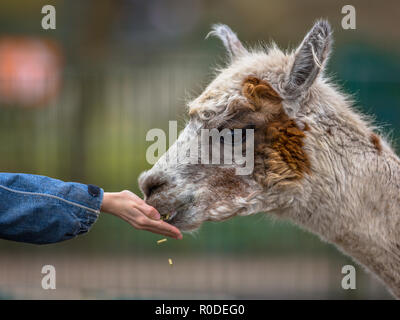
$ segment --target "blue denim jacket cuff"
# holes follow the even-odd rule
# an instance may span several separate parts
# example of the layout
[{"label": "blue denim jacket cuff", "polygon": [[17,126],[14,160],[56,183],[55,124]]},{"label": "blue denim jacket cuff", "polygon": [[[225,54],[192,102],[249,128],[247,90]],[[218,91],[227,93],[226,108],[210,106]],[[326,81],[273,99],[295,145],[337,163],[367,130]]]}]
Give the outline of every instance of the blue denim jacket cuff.
[{"label": "blue denim jacket cuff", "polygon": [[41,244],[58,242],[72,238],[79,234],[86,233],[98,218],[104,194],[103,190],[97,186],[71,182],[67,182],[43,176],[17,173],[0,173],[0,238],[24,242]]},{"label": "blue denim jacket cuff", "polygon": [[[75,213],[80,223],[80,228],[78,234],[86,233],[96,221],[99,216],[102,202],[104,194],[104,190],[98,187],[91,185],[87,185],[86,197],[81,198],[79,194],[81,191],[79,186],[77,190],[71,192],[69,195],[72,199],[80,199],[79,203],[83,205],[85,208],[82,207],[81,209],[76,211]],[[82,185],[82,188],[85,188],[85,185]],[[89,194],[87,197],[87,192]],[[74,194],[75,191],[77,194]]]}]

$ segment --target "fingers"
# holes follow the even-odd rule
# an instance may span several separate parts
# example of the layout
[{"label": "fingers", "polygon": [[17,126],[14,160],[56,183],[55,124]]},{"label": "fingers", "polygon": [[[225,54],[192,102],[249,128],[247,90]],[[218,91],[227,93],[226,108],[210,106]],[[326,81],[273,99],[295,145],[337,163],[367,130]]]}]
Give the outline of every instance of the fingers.
[{"label": "fingers", "polygon": [[178,228],[175,227],[161,220],[155,221],[148,218],[144,216],[141,216],[143,217],[137,219],[133,222],[132,220],[131,224],[137,229],[149,231],[154,233],[163,235],[177,239],[182,239],[182,235]]},{"label": "fingers", "polygon": [[153,233],[158,234],[180,240],[182,239],[182,235],[179,233],[180,234],[170,232],[168,231],[161,231],[160,229],[148,228],[147,228],[143,230],[145,230]]},{"label": "fingers", "polygon": [[153,207],[149,205],[142,199],[134,195],[135,197],[134,202],[133,204],[136,209],[140,211],[149,218],[155,220],[159,220],[161,216],[160,215],[158,211]]},{"label": "fingers", "polygon": [[125,190],[121,192],[122,197],[128,200],[128,214],[124,215],[122,218],[128,222],[134,227],[138,229],[148,231],[177,239],[182,239],[182,235],[179,229],[161,220],[159,212],[153,207],[149,205],[142,199],[130,191]]},{"label": "fingers", "polygon": [[182,235],[178,228],[175,227],[163,221],[158,221],[148,220],[150,221],[146,224],[146,228],[148,228],[148,231],[173,237],[177,239],[182,239]]}]

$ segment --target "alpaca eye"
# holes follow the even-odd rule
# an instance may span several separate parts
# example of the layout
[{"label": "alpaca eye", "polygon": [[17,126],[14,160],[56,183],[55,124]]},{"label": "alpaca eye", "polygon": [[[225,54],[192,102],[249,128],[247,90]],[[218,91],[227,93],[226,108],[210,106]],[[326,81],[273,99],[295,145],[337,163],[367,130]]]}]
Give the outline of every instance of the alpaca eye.
[{"label": "alpaca eye", "polygon": [[235,129],[231,129],[231,137],[232,145],[233,145],[245,142],[246,140],[246,130],[244,129],[239,129],[241,130]]},{"label": "alpaca eye", "polygon": [[[230,138],[230,143],[233,145],[243,142],[245,139],[245,135],[243,135],[243,129],[237,130],[239,129],[229,129]],[[226,134],[220,136],[220,142],[221,144],[225,144],[225,137],[226,138],[227,138]],[[226,141],[227,143],[229,140]]]},{"label": "alpaca eye", "polygon": [[247,125],[246,127],[242,129],[242,142],[243,144],[246,140],[246,131],[249,130],[255,130],[256,126],[252,124],[251,125]]},{"label": "alpaca eye", "polygon": [[[255,125],[249,125],[245,127],[240,129],[230,129],[231,139],[232,146],[233,145],[243,143],[246,141],[246,130],[249,129],[255,129]],[[224,140],[221,136],[221,143],[224,143]]]}]

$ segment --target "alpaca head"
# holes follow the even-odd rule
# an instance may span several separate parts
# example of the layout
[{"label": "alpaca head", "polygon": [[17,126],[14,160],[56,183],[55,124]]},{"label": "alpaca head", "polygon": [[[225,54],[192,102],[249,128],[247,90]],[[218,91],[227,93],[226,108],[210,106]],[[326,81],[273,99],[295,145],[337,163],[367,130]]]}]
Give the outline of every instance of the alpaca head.
[{"label": "alpaca head", "polygon": [[[331,27],[326,21],[318,21],[309,32],[296,50],[289,53],[282,52],[275,46],[261,50],[248,51],[229,28],[223,25],[216,25],[210,34],[219,37],[223,42],[229,54],[230,60],[227,67],[222,70],[199,97],[189,103],[189,112],[190,120],[176,142],[159,160],[152,169],[142,174],[138,180],[147,202],[155,207],[164,216],[169,214],[168,222],[184,230],[196,229],[204,220],[221,221],[237,215],[247,215],[261,211],[277,213],[283,213],[294,205],[295,199],[300,196],[304,189],[303,182],[311,172],[313,164],[308,152],[307,135],[311,129],[304,119],[310,100],[314,99],[312,91],[315,86],[324,86],[322,72],[331,48]],[[238,131],[246,129],[254,130],[251,141],[244,140],[240,142],[243,146],[254,143],[254,168],[247,174],[237,174],[236,168],[243,166],[234,161],[230,164],[185,164],[173,161],[190,143],[199,138],[201,130],[214,128],[220,130],[226,129],[234,135]]]}]

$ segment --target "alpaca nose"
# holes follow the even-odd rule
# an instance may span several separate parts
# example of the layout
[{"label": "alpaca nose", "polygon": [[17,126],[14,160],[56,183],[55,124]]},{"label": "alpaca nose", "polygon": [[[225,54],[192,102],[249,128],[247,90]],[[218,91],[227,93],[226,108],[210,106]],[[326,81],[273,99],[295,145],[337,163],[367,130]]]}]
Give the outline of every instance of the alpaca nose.
[{"label": "alpaca nose", "polygon": [[167,186],[167,180],[159,175],[154,174],[150,174],[140,179],[139,184],[140,187],[146,199],[150,198],[151,196],[157,192],[158,192],[163,188]]}]

